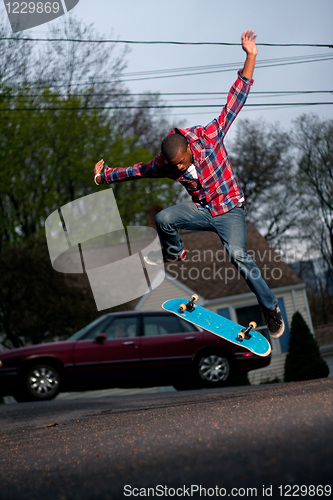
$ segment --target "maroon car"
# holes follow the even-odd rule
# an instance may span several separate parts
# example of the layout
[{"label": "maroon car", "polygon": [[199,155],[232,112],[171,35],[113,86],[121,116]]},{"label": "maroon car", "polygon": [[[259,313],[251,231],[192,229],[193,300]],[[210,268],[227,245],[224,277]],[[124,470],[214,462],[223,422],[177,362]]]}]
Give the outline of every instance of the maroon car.
[{"label": "maroon car", "polygon": [[242,348],[228,342],[169,313],[161,311],[132,311],[103,315],[64,341],[22,347],[0,353],[0,395],[13,395],[17,401],[42,400],[52,399],[61,391],[93,390],[116,387],[148,387],[162,385],[172,385],[179,390],[188,388],[215,387],[227,384],[231,374],[241,371],[245,372],[266,366],[270,363],[270,356],[264,358],[257,356]]}]

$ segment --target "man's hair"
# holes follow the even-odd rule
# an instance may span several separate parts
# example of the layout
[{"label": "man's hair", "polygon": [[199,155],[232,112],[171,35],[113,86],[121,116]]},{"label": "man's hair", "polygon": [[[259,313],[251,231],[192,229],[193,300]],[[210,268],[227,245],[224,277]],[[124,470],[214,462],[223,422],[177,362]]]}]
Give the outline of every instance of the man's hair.
[{"label": "man's hair", "polygon": [[188,143],[186,138],[183,135],[175,133],[169,135],[164,138],[161,144],[161,150],[167,161],[170,161],[175,158],[180,151],[186,150]]}]

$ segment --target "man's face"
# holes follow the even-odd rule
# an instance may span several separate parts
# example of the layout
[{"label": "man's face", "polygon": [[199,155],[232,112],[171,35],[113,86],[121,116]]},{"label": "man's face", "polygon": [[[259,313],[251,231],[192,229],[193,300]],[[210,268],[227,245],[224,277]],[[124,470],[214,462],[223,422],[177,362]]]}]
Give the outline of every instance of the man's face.
[{"label": "man's face", "polygon": [[185,173],[186,171],[193,162],[193,156],[189,144],[185,150],[180,150],[177,154],[169,163],[170,164],[176,168],[179,172],[180,173]]}]

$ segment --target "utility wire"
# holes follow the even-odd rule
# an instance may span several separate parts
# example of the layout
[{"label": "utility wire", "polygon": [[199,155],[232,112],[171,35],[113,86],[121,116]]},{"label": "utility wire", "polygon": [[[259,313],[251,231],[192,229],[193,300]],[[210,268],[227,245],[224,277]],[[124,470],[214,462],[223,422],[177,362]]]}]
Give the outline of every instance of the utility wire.
[{"label": "utility wire", "polygon": [[[88,39],[62,38],[35,38],[23,37],[25,38],[17,37],[0,37],[0,40],[8,40],[30,42],[63,42],[86,43],[106,43],[129,44],[159,45],[184,45],[201,46],[205,45],[212,46],[240,46],[242,43],[230,42],[210,42],[204,41],[200,42],[170,41],[150,41],[109,39],[98,39],[100,40]],[[259,46],[282,47],[320,47],[333,48],[333,44],[317,44],[295,43],[260,43],[255,43]]]},{"label": "utility wire", "polygon": [[[49,107],[11,108],[0,108],[0,112],[8,112],[23,111],[27,112],[42,111],[79,111],[83,110],[87,111],[96,110],[106,110],[129,109],[168,109],[191,108],[210,108],[221,107],[221,104],[186,105],[169,105],[160,105],[142,106],[138,105],[100,106],[85,106],[71,107],[73,106],[65,107]],[[314,102],[306,103],[308,102],[294,103],[250,103],[245,105],[245,107],[273,107],[296,106],[305,106],[328,105],[332,105],[333,101],[331,102]]]},{"label": "utility wire", "polygon": [[[226,69],[220,69],[205,71],[199,71],[188,73],[184,73],[169,75],[154,76],[134,78],[122,78],[121,81],[124,82],[131,82],[145,80],[159,79],[179,77],[190,76],[204,75],[211,74],[228,72],[235,71],[235,67],[231,67]],[[313,62],[320,62],[329,60],[333,60],[333,55],[320,58],[316,58],[304,60],[299,60],[287,62],[273,63],[269,62],[265,64],[264,61],[258,61],[256,65],[256,69],[271,67],[275,67],[282,66],[299,64]],[[237,69],[239,66],[237,64]]]},{"label": "utility wire", "polygon": [[[223,92],[220,91],[216,92],[168,92],[164,93],[156,92],[129,93],[107,92],[101,93],[97,92],[86,94],[82,93],[60,94],[44,94],[42,98],[65,97],[103,97],[107,96],[115,98],[118,97],[143,97],[147,96],[150,97],[156,94],[160,97],[169,96],[220,96],[228,95],[229,92]],[[314,90],[272,91],[251,91],[251,96],[277,96],[307,94],[333,94],[333,90]],[[7,94],[5,98],[18,98],[22,97],[39,98],[43,94],[18,93],[20,94]]]},{"label": "utility wire", "polygon": [[[245,62],[241,61],[237,62],[209,65],[204,66],[204,65],[189,67],[172,68],[166,69],[152,70],[148,70],[137,72],[123,73],[122,76],[124,77],[157,75],[156,74],[164,73],[196,71],[208,71],[218,69],[230,68],[230,69],[242,67]],[[256,68],[258,64],[273,64],[278,63],[293,62],[306,61],[307,63],[309,59],[311,63],[313,59],[324,58],[329,58],[333,57],[333,53],[324,53],[316,55],[312,54],[311,55],[293,56],[280,58],[266,59],[258,59],[256,62]]]},{"label": "utility wire", "polygon": [[[216,65],[188,67],[154,70],[139,72],[123,73],[119,82],[159,79],[189,76],[204,75],[208,74],[234,71],[243,66],[243,62],[236,62]],[[257,69],[261,68],[300,64],[301,63],[320,62],[333,59],[333,54],[327,53],[325,54],[298,56],[283,58],[268,59],[258,60],[256,64]],[[89,80],[85,82],[71,82],[69,86],[81,86],[109,84],[110,82],[104,75],[104,80],[99,81],[95,79],[93,82]],[[50,86],[55,88],[69,85],[68,83],[64,84],[54,84],[50,81]],[[44,87],[48,82],[47,80],[40,83]],[[134,76],[141,76],[138,78],[131,78]],[[36,84],[37,87],[39,82],[31,82]],[[106,77],[112,79],[112,75]]]}]

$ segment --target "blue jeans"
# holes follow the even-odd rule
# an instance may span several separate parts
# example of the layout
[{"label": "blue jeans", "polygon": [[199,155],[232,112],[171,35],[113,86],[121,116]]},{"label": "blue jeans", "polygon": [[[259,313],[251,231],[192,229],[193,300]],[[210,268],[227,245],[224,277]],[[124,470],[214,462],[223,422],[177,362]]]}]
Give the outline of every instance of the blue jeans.
[{"label": "blue jeans", "polygon": [[268,286],[262,277],[258,267],[249,254],[245,252],[246,234],[246,225],[244,208],[236,208],[224,214],[213,217],[208,209],[199,206],[191,202],[176,205],[165,209],[158,213],[156,217],[156,225],[162,246],[165,250],[173,255],[180,255],[184,249],[184,245],[179,236],[177,229],[194,230],[208,230],[216,232],[220,238],[232,262],[244,278],[250,289],[256,296],[259,304],[262,306],[272,310],[278,302],[276,297],[270,290]]}]

